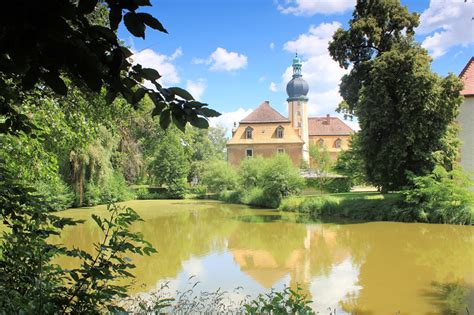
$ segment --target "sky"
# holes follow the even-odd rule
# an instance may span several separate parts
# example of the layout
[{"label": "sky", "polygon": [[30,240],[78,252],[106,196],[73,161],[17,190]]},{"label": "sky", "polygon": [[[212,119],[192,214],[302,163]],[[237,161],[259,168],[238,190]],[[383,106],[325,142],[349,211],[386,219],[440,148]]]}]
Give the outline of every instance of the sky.
[{"label": "sky", "polygon": [[[170,34],[166,34],[147,28],[145,40],[130,35],[122,25],[119,30],[119,37],[132,47],[134,62],[157,69],[163,77],[159,80],[166,87],[177,86],[185,88],[198,100],[208,104],[223,114],[210,122],[214,125],[219,124],[230,130],[234,122],[238,122],[264,101],[268,100],[272,106],[283,114],[287,115],[286,84],[291,78],[291,63],[296,50],[303,61],[303,78],[309,83],[308,108],[309,116],[339,115],[334,111],[341,100],[339,93],[340,78],[348,71],[339,67],[328,54],[327,47],[335,30],[340,27],[347,28],[355,4],[355,0],[152,0],[153,6],[141,11],[150,13],[160,20]],[[474,52],[474,0],[400,0],[412,12],[417,12],[421,15],[420,24],[416,31],[416,38],[429,52],[433,59],[432,70],[443,76],[449,73],[459,74]],[[357,122],[346,122],[356,129]]]}]

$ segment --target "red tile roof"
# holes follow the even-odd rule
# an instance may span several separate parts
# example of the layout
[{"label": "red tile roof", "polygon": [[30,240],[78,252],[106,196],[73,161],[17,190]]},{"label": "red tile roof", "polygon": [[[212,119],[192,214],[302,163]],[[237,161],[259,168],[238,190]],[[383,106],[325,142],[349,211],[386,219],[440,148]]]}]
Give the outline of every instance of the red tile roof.
[{"label": "red tile roof", "polygon": [[270,105],[268,101],[264,101],[261,105],[241,121],[240,123],[264,123],[285,122],[289,122],[288,118],[284,117],[273,108]]},{"label": "red tile roof", "polygon": [[327,116],[325,117],[310,117],[308,120],[309,126],[309,136],[320,136],[339,135],[343,136],[344,135],[349,135],[355,132],[354,130],[344,123],[340,118]]},{"label": "red tile roof", "polygon": [[462,71],[459,76],[462,81],[464,84],[464,88],[461,92],[462,95],[467,96],[474,96],[474,57],[471,57],[471,58]]}]

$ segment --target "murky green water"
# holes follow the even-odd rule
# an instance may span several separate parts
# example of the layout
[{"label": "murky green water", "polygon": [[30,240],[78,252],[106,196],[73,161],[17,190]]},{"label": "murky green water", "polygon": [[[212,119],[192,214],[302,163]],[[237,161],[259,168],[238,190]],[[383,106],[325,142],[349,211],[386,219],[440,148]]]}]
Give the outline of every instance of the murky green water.
[{"label": "murky green water", "polygon": [[[305,223],[305,218],[294,215],[208,201],[133,201],[126,204],[138,211],[145,221],[135,225],[134,230],[142,232],[147,240],[153,244],[159,253],[150,257],[136,257],[134,261],[137,267],[134,272],[137,278],[131,293],[154,290],[165,281],[169,281],[170,290],[183,290],[189,287],[191,282],[200,281],[199,290],[213,291],[219,288],[231,292],[239,285],[244,289],[239,294],[255,295],[272,287],[282,288],[285,284],[294,286],[298,283],[315,302],[312,306],[323,314],[328,313],[328,308],[337,309],[337,314],[442,314],[454,304],[464,304],[462,314],[466,314],[465,306],[474,314],[474,227],[443,225],[411,224],[384,222],[349,224],[335,224]],[[91,251],[91,244],[99,240],[100,234],[92,220],[83,225],[65,230],[63,243]],[[93,212],[102,215],[106,214],[104,206],[87,209],[73,209],[63,212],[68,216],[85,219]],[[75,262],[63,260],[61,264],[69,266]]]}]

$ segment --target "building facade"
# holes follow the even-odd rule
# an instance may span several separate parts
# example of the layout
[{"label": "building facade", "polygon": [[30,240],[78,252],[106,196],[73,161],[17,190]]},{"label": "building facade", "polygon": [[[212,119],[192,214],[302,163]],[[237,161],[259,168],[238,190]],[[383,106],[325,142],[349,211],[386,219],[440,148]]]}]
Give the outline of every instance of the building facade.
[{"label": "building facade", "polygon": [[296,166],[300,166],[303,162],[310,163],[309,145],[318,145],[327,149],[334,161],[337,157],[338,153],[348,148],[351,135],[354,131],[340,119],[336,117],[308,117],[308,100],[307,96],[309,89],[307,82],[303,79],[301,71],[302,64],[297,54],[293,60],[293,77],[287,85],[288,118],[282,115],[270,106],[269,102],[265,101],[244,119],[234,125],[232,132],[232,137],[227,144],[228,163],[238,166],[243,159],[255,156],[271,157],[275,154],[282,153],[288,154]]},{"label": "building facade", "polygon": [[464,101],[460,109],[458,120],[460,130],[459,137],[462,142],[460,155],[460,163],[466,172],[474,172],[474,57],[472,57],[464,68],[459,77],[463,81],[464,89],[460,92],[464,97]]}]

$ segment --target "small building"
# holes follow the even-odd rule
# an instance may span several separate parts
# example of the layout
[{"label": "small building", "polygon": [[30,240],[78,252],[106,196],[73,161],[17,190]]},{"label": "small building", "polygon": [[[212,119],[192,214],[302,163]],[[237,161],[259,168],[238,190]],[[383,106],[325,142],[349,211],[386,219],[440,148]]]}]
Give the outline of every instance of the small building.
[{"label": "small building", "polygon": [[309,145],[318,145],[327,149],[333,160],[337,159],[338,153],[348,148],[351,134],[355,132],[339,118],[328,115],[324,117],[308,117],[308,100],[307,96],[309,89],[307,82],[302,77],[301,69],[302,64],[297,54],[293,60],[293,78],[287,85],[288,118],[284,116],[270,106],[269,102],[265,101],[246,117],[233,127],[232,137],[227,144],[228,161],[233,165],[239,165],[242,159],[260,155],[264,157],[270,157],[275,154],[282,153],[288,154],[296,166],[300,166],[303,161],[309,164]]},{"label": "small building", "polygon": [[466,172],[474,172],[474,57],[471,58],[462,71],[459,76],[464,84],[464,89],[460,92],[464,97],[464,101],[460,108],[460,112],[458,117],[458,121],[460,129],[459,136],[462,142],[460,155],[460,163]]}]

